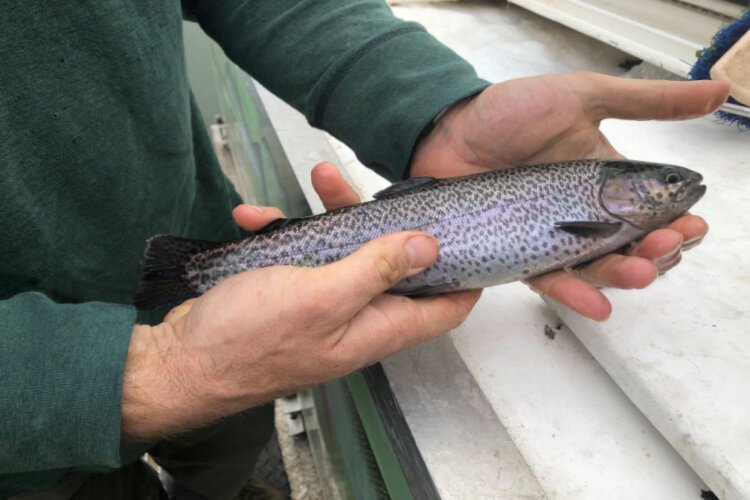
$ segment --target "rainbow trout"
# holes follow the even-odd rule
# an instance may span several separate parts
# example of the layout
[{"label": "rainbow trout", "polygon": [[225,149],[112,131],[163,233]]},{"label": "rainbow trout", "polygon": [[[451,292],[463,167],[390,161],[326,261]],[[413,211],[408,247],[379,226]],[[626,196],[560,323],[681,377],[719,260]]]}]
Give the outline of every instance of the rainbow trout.
[{"label": "rainbow trout", "polygon": [[415,178],[396,183],[375,195],[375,200],[309,217],[274,221],[262,230],[242,240],[230,242],[208,242],[161,235],[149,239],[145,253],[144,276],[137,293],[136,306],[146,308],[174,304],[202,294],[226,278],[248,270],[275,265],[320,266],[342,259],[369,241],[383,235],[406,230],[421,230],[432,234],[441,242],[439,259],[423,272],[405,279],[392,288],[390,293],[415,296],[485,287],[524,279],[565,267],[577,265],[617,249],[669,223],[687,211],[705,192],[701,174],[676,166],[624,160],[583,160],[543,165],[526,166],[449,179]]}]

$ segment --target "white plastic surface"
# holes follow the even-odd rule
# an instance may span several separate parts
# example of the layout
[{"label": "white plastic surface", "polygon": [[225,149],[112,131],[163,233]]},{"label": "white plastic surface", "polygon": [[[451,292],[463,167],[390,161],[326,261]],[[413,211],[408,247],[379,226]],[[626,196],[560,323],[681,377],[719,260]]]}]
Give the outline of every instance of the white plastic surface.
[{"label": "white plastic surface", "polygon": [[[697,51],[709,45],[713,34],[730,19],[710,14],[677,1],[661,0],[509,0],[514,3],[630,53],[644,60],[682,76],[686,76],[695,60]],[[722,10],[737,11],[729,5]]]},{"label": "white plastic surface", "polygon": [[[549,498],[570,499],[632,499],[699,498],[701,490],[707,488],[610,378],[575,337],[539,299],[520,283],[485,290],[483,298],[465,323],[451,335],[458,351]],[[555,338],[550,340],[545,331]]]}]

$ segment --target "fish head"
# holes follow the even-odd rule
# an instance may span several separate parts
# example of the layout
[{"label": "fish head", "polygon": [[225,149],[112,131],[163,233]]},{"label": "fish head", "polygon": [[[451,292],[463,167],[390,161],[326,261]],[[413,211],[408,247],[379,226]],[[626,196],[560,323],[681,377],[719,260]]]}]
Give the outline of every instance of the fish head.
[{"label": "fish head", "polygon": [[700,174],[683,167],[671,165],[623,160],[605,161],[601,167],[601,178],[600,203],[613,216],[641,229],[649,230],[662,227],[682,215],[704,195],[707,187],[701,184],[703,179]]}]

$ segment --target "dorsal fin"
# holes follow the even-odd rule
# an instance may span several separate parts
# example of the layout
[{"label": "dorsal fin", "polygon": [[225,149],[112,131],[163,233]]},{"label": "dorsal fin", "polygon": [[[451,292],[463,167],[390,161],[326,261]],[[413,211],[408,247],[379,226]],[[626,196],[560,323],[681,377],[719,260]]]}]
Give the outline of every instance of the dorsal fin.
[{"label": "dorsal fin", "polygon": [[307,217],[289,218],[279,218],[275,219],[270,222],[265,226],[253,232],[254,234],[265,233],[281,229],[298,223],[306,220],[315,216],[305,216]]},{"label": "dorsal fin", "polygon": [[384,189],[374,194],[374,198],[378,200],[400,195],[404,193],[420,189],[434,183],[437,179],[430,177],[416,177],[395,183]]},{"label": "dorsal fin", "polygon": [[572,234],[589,237],[606,237],[615,234],[621,227],[621,222],[587,221],[566,221],[564,222],[556,222],[555,226],[562,230]]},{"label": "dorsal fin", "polygon": [[286,218],[278,218],[273,220],[263,227],[253,232],[256,233],[264,233],[276,230],[284,227],[290,224],[290,219]]}]

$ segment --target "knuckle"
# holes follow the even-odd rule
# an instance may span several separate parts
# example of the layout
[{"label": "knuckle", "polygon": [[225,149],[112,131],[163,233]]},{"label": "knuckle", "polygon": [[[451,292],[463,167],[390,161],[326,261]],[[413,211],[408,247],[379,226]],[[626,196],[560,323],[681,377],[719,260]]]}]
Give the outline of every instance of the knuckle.
[{"label": "knuckle", "polygon": [[398,281],[402,276],[404,271],[404,267],[401,261],[396,255],[388,254],[379,254],[374,258],[373,265],[373,269],[376,274],[376,278],[385,285],[389,285]]}]

